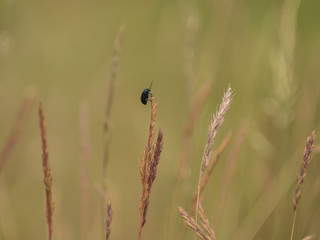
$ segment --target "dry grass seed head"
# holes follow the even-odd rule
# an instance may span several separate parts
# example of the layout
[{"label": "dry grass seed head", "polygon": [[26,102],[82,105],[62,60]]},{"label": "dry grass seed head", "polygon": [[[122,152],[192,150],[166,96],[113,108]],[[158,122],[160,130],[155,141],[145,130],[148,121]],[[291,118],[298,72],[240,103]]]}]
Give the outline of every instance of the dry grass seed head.
[{"label": "dry grass seed head", "polygon": [[222,124],[224,120],[224,117],[229,108],[230,108],[232,99],[232,92],[230,86],[229,86],[226,92],[225,92],[218,110],[215,114],[209,125],[208,132],[208,138],[203,154],[198,181],[197,195],[196,214],[196,222],[197,222],[200,193],[200,188],[201,180],[203,173],[207,167],[209,165],[212,154],[212,149],[215,138],[216,135],[218,130]]},{"label": "dry grass seed head", "polygon": [[306,145],[304,151],[304,155],[301,164],[300,169],[297,175],[297,183],[295,193],[295,195],[293,199],[293,203],[294,211],[296,211],[297,206],[299,202],[301,195],[301,185],[303,184],[306,174],[306,169],[310,161],[311,153],[313,151],[314,145],[315,135],[315,131],[313,130],[310,136],[308,136]]},{"label": "dry grass seed head", "polygon": [[313,130],[310,136],[307,137],[307,142],[304,151],[304,153],[300,168],[300,170],[297,175],[297,181],[295,193],[293,200],[293,204],[294,212],[292,224],[290,240],[294,239],[293,238],[297,213],[297,206],[299,202],[301,195],[301,186],[304,181],[306,174],[306,168],[309,164],[312,151],[313,151],[315,138],[315,131]]},{"label": "dry grass seed head", "polygon": [[181,216],[184,220],[187,225],[194,230],[195,234],[200,238],[203,240],[210,240],[210,238],[205,234],[201,228],[196,222],[182,207],[178,207],[178,210]]},{"label": "dry grass seed head", "polygon": [[150,170],[148,182],[151,191],[151,187],[156,177],[157,171],[157,167],[159,163],[162,150],[163,146],[163,134],[160,128],[158,135],[156,143],[154,146],[155,146],[155,148],[151,164],[150,165]]},{"label": "dry grass seed head", "polygon": [[142,230],[145,223],[147,219],[147,214],[149,203],[149,197],[151,192],[151,188],[156,176],[158,163],[159,163],[161,153],[163,145],[163,135],[161,130],[159,130],[158,136],[156,144],[153,144],[153,140],[155,133],[155,122],[157,111],[157,103],[155,103],[154,98],[150,92],[151,117],[150,120],[148,140],[140,164],[139,168],[141,177],[142,189],[142,194],[140,204],[140,220],[139,235],[139,239],[141,239]]},{"label": "dry grass seed head", "polygon": [[209,221],[206,216],[203,208],[201,204],[199,204],[199,214],[201,219],[202,225],[205,230],[209,235],[212,240],[216,240],[216,237],[214,231],[210,225]]},{"label": "dry grass seed head", "polygon": [[52,214],[53,216],[54,206],[52,200],[52,191],[51,193],[52,182],[51,171],[49,163],[49,156],[47,144],[46,125],[43,110],[42,103],[40,103],[39,106],[39,121],[42,145],[42,164],[44,176],[45,193],[46,197],[46,215],[48,227],[49,240],[51,240],[52,236],[53,227]]},{"label": "dry grass seed head", "polygon": [[111,228],[112,216],[112,209],[111,200],[108,200],[107,204],[106,215],[106,240],[108,240],[111,232]]},{"label": "dry grass seed head", "polygon": [[229,86],[222,99],[222,101],[217,112],[215,114],[209,125],[208,130],[208,139],[203,155],[202,169],[204,170],[208,165],[211,158],[212,152],[212,148],[215,138],[217,131],[220,127],[224,121],[224,117],[229,108],[230,108],[232,99],[232,92],[230,86]]}]

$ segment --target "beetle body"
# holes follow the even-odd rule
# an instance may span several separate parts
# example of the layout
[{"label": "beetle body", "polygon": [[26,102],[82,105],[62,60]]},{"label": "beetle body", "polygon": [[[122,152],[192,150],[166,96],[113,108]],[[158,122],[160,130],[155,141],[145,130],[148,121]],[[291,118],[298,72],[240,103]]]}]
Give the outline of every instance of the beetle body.
[{"label": "beetle body", "polygon": [[149,95],[150,97],[151,89],[149,88],[145,88],[147,89],[144,89],[141,95],[141,100],[142,104],[146,105],[148,100],[149,100]]}]

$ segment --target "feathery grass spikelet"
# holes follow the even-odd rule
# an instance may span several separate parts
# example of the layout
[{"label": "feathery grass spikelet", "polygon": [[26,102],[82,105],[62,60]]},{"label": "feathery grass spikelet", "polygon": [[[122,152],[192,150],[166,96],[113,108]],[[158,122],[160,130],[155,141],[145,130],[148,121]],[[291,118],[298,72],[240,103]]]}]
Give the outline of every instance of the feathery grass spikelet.
[{"label": "feathery grass spikelet", "polygon": [[293,239],[293,235],[294,231],[296,217],[297,207],[298,204],[301,196],[301,187],[303,183],[306,176],[306,169],[310,161],[312,150],[313,152],[315,137],[315,130],[313,130],[310,136],[307,137],[307,142],[304,151],[303,159],[302,159],[299,171],[297,175],[297,181],[294,198],[293,199],[293,206],[294,212],[292,228],[291,233],[291,240]]},{"label": "feathery grass spikelet", "polygon": [[229,86],[222,99],[222,101],[217,112],[215,114],[209,125],[208,132],[208,140],[203,154],[202,163],[202,169],[204,170],[208,165],[211,158],[212,153],[212,149],[215,138],[216,135],[218,130],[222,124],[224,120],[224,117],[229,108],[230,108],[232,99],[232,92],[230,86]]},{"label": "feathery grass spikelet", "polygon": [[306,168],[308,165],[310,161],[311,154],[313,150],[315,137],[315,133],[314,129],[309,137],[308,135],[306,146],[305,146],[303,159],[301,163],[300,170],[297,175],[297,182],[294,199],[293,198],[293,203],[294,211],[296,211],[297,206],[299,202],[301,195],[301,186],[304,181],[306,174]]},{"label": "feathery grass spikelet", "polygon": [[42,105],[40,102],[39,107],[39,121],[41,137],[42,145],[42,164],[44,176],[45,193],[46,197],[46,215],[48,227],[48,235],[49,235],[48,239],[50,240],[52,239],[53,225],[52,217],[54,209],[54,205],[52,201],[52,192],[51,190],[52,186],[52,182],[51,171],[49,163],[49,156],[47,143],[46,126],[43,110]]},{"label": "feathery grass spikelet", "polygon": [[23,123],[28,113],[30,112],[33,101],[34,100],[30,97],[25,97],[27,98],[24,98],[21,104],[17,115],[12,126],[9,134],[6,140],[0,153],[0,176],[1,174],[3,169],[9,157],[16,145],[20,131],[21,126]]},{"label": "feathery grass spikelet", "polygon": [[222,99],[222,101],[217,112],[215,114],[209,125],[208,132],[208,139],[204,150],[202,159],[201,164],[199,177],[198,182],[197,204],[196,207],[196,223],[197,221],[198,211],[200,192],[200,187],[202,175],[205,170],[209,164],[212,154],[212,149],[215,138],[216,135],[218,130],[222,124],[224,120],[224,117],[229,108],[230,108],[232,99],[232,92],[230,86],[229,86]]},{"label": "feathery grass spikelet", "polygon": [[141,239],[142,230],[145,223],[147,219],[147,212],[149,204],[149,199],[153,183],[156,177],[157,170],[157,166],[158,166],[163,145],[163,134],[160,128],[157,139],[156,144],[153,144],[153,140],[155,131],[155,120],[157,112],[157,103],[154,102],[154,98],[151,93],[150,97],[151,107],[151,116],[149,128],[149,132],[147,144],[145,148],[139,168],[141,177],[142,189],[142,194],[140,204],[140,218],[139,235],[139,239]]},{"label": "feathery grass spikelet", "polygon": [[112,211],[111,200],[109,199],[107,203],[106,216],[106,240],[108,240],[111,232],[111,228],[112,216]]}]

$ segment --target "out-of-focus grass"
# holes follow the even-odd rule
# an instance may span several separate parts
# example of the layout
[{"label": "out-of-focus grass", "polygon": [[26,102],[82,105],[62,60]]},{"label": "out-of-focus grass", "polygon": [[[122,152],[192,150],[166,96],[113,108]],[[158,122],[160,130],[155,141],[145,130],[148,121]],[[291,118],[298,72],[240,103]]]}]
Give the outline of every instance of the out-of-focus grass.
[{"label": "out-of-focus grass", "polygon": [[[314,129],[319,133],[320,105],[320,29],[320,1],[301,1],[294,26],[296,33],[293,60],[290,64],[293,76],[292,85],[285,85],[286,78],[281,75],[286,67],[280,54],[286,46],[281,45],[280,23],[283,16],[283,3],[278,1],[235,1],[232,9],[228,3],[217,1],[192,2],[178,1],[119,1],[115,3],[101,1],[79,2],[0,1],[0,147],[4,143],[19,105],[25,95],[32,93],[36,101],[41,100],[46,114],[50,160],[53,179],[53,199],[55,203],[53,239],[80,239],[80,189],[79,171],[80,167],[79,102],[86,101],[89,105],[91,153],[89,173],[90,217],[90,238],[103,239],[101,200],[94,188],[95,183],[100,183],[103,151],[103,118],[108,82],[108,76],[114,39],[122,23],[127,23],[118,72],[112,116],[110,156],[108,186],[113,205],[113,217],[111,239],[130,239],[138,235],[140,188],[138,164],[147,138],[149,109],[140,103],[140,93],[153,82],[153,92],[159,102],[158,123],[164,133],[164,147],[150,202],[148,218],[143,234],[143,239],[165,239],[168,203],[179,156],[181,131],[186,119],[184,44],[187,18],[191,13],[199,18],[199,26],[195,42],[195,56],[196,90],[208,79],[213,83],[211,95],[196,125],[194,134],[190,185],[183,189],[191,197],[174,203],[176,206],[190,203],[196,182],[209,121],[229,83],[235,92],[234,101],[217,138],[217,145],[229,131],[237,132],[243,120],[249,121],[248,134],[240,154],[221,221],[215,229],[218,238],[231,239],[240,236],[236,239],[289,239],[293,212],[292,201],[296,172],[303,154],[303,147],[307,135]],[[0,239],[43,239],[46,233],[43,180],[41,169],[41,149],[36,109],[34,107],[23,126],[18,143],[6,165],[0,183]],[[297,239],[313,234],[318,237],[320,220],[319,189],[319,155],[315,155],[308,170],[297,215],[295,234]],[[215,214],[228,153],[225,154],[207,187],[203,204],[211,221]],[[177,216],[172,240],[179,234],[182,222]],[[255,218],[264,219],[258,229]],[[193,235],[188,231],[185,239]]]}]

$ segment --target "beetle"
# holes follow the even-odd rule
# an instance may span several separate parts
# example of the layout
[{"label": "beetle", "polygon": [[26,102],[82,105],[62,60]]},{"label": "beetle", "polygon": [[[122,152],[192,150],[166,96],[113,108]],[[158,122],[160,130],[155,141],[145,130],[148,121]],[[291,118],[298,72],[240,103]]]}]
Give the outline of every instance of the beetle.
[{"label": "beetle", "polygon": [[151,93],[151,87],[153,82],[151,82],[150,87],[143,90],[142,94],[141,95],[141,103],[145,105],[146,105],[149,99],[149,97]]}]

